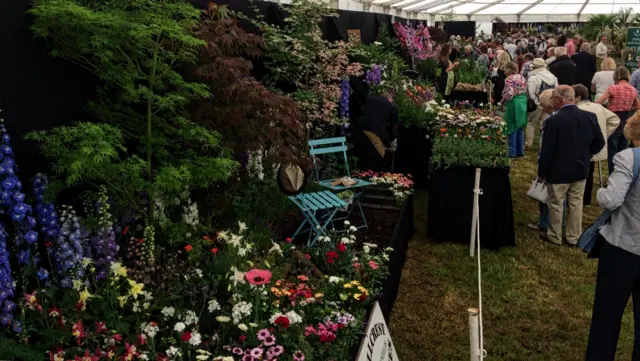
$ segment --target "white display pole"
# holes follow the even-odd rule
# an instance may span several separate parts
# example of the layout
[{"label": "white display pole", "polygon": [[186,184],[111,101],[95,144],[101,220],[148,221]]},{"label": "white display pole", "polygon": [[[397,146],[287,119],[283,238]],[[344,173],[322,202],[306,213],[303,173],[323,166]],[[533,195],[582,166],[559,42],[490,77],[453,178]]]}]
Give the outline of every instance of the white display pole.
[{"label": "white display pole", "polygon": [[470,345],[470,361],[481,361],[481,352],[479,344],[480,339],[479,334],[479,313],[478,309],[474,308],[468,308],[469,319],[469,323]]},{"label": "white display pole", "polygon": [[476,237],[478,217],[479,207],[480,184],[481,168],[476,168],[475,178],[474,193],[474,202],[472,216],[471,234],[470,243],[470,257],[475,257],[475,251]]}]

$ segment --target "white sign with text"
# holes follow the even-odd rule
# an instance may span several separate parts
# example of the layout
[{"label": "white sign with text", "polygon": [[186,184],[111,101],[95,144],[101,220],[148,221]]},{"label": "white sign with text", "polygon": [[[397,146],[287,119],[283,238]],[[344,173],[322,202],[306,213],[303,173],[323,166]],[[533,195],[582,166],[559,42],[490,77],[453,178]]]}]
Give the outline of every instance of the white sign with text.
[{"label": "white sign with text", "polygon": [[398,361],[398,357],[394,346],[385,320],[378,302],[376,302],[369,319],[364,337],[355,361]]}]

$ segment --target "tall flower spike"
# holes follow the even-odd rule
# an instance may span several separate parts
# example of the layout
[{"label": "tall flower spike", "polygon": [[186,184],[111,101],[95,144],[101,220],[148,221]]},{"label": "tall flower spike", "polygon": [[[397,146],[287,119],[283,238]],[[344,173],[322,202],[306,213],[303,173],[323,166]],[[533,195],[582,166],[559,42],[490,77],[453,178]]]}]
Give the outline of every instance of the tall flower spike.
[{"label": "tall flower spike", "polygon": [[7,249],[6,238],[7,234],[2,224],[0,224],[0,326],[5,327],[11,323],[13,319],[12,313],[15,309],[16,305],[12,300],[15,291],[15,287],[13,282],[10,261],[10,255]]},{"label": "tall flower spike", "polygon": [[37,266],[39,259],[36,250],[37,250],[36,243],[38,239],[38,233],[34,230],[36,226],[36,221],[32,214],[32,207],[25,203],[25,195],[22,191],[22,184],[17,176],[17,166],[13,156],[13,152],[10,142],[10,137],[7,133],[4,123],[4,119],[0,119],[0,206],[5,213],[7,213],[16,224],[15,240],[18,262],[22,265],[32,265]]},{"label": "tall flower spike", "polygon": [[116,243],[116,236],[113,227],[113,217],[109,212],[110,204],[109,206],[106,187],[101,186],[99,192],[99,197],[96,205],[100,229],[91,238],[91,244],[97,271],[96,279],[103,279],[107,277],[111,263],[115,261],[117,255],[118,247]]}]

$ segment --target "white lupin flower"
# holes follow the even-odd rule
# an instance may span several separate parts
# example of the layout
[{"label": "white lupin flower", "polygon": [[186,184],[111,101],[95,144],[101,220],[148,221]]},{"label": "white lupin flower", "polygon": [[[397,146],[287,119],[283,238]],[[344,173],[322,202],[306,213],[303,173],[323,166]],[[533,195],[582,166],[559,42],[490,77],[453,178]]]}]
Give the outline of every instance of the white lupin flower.
[{"label": "white lupin flower", "polygon": [[198,322],[198,318],[195,312],[190,310],[185,311],[184,322],[186,325],[190,325],[195,324]]}]

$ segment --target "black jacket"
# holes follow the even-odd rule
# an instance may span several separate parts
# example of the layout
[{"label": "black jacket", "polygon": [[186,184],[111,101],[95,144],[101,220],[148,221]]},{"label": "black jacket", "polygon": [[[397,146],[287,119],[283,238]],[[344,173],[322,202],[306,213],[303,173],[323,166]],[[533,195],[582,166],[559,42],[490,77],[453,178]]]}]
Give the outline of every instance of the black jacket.
[{"label": "black jacket", "polygon": [[590,89],[593,77],[596,72],[596,60],[595,56],[585,51],[580,51],[572,56],[571,59],[576,65],[576,73],[575,80],[576,84],[581,84]]},{"label": "black jacket", "polygon": [[393,135],[392,129],[398,122],[398,108],[386,98],[382,96],[372,96],[368,98],[363,110],[362,121],[362,130],[369,130],[378,136],[385,146],[389,147],[391,141],[396,138]]},{"label": "black jacket", "polygon": [[500,69],[498,69],[497,74],[497,76],[492,77],[492,81],[494,85],[493,102],[496,103],[501,101],[502,97],[502,93],[505,87],[506,75],[504,71]]},{"label": "black jacket", "polygon": [[549,66],[549,71],[557,77],[559,85],[569,85],[571,86],[576,84],[576,65],[569,57],[565,55],[556,58]]},{"label": "black jacket", "polygon": [[545,123],[538,169],[538,176],[551,184],[567,184],[586,179],[591,159],[596,154],[604,147],[605,141],[595,114],[581,110],[576,105],[567,105],[559,110],[556,114],[548,118]]}]

